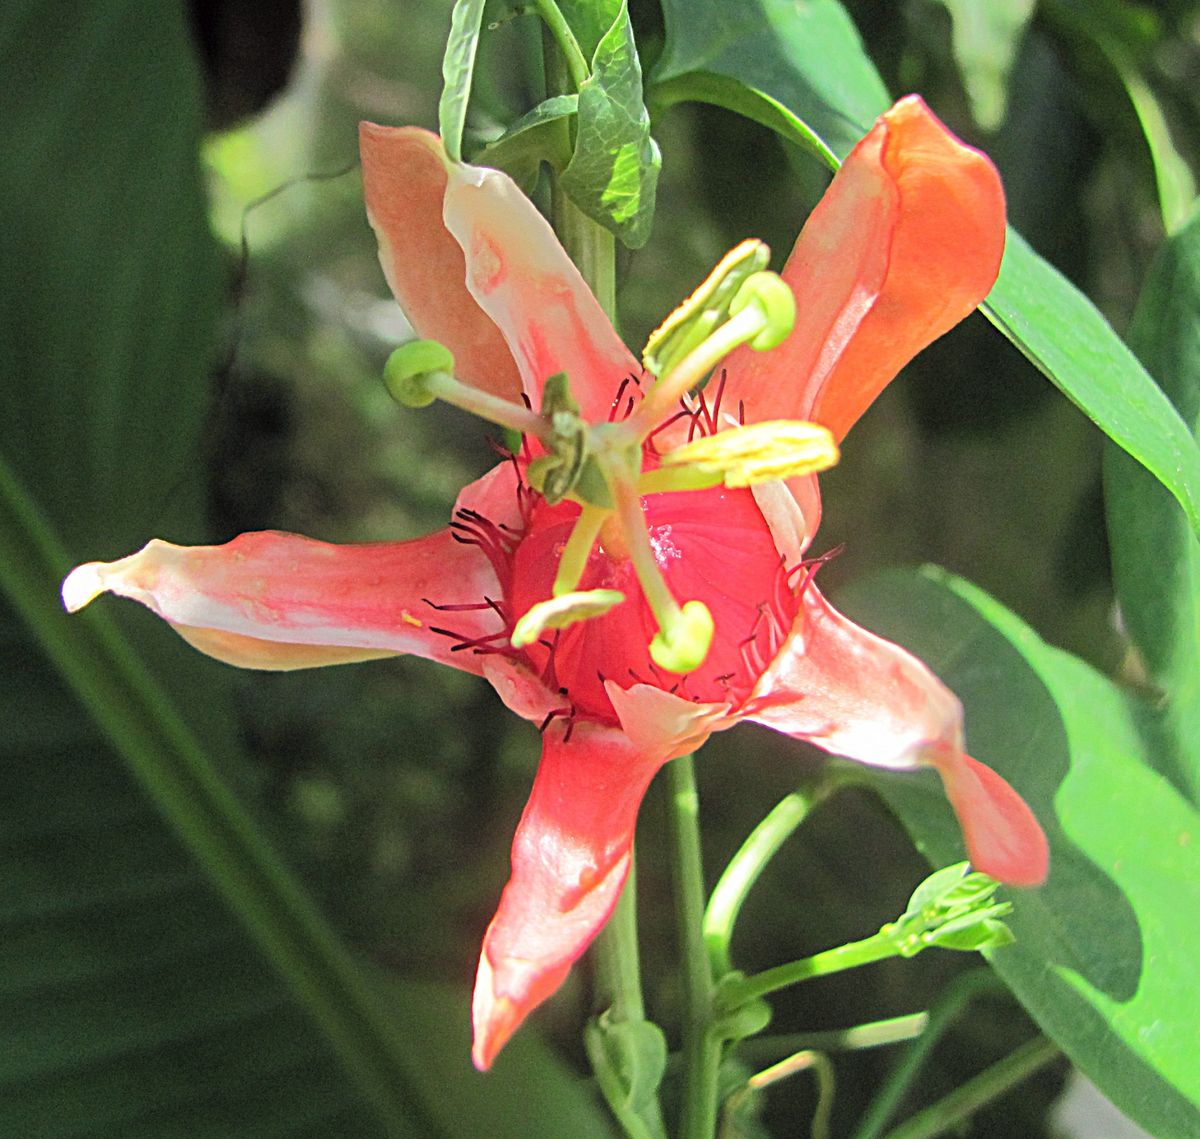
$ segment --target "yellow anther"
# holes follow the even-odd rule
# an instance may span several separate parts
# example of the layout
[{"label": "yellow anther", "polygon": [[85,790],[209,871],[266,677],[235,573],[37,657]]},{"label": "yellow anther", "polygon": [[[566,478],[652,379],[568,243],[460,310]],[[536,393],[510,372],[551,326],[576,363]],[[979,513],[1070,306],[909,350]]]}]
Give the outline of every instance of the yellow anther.
[{"label": "yellow anther", "polygon": [[645,368],[655,375],[662,376],[704,340],[728,318],[731,302],[749,277],[765,268],[769,259],[769,248],[759,240],[749,238],[725,255],[701,285],[664,320],[648,339],[642,356]]},{"label": "yellow anther", "polygon": [[821,425],[804,421],[777,420],[728,429],[695,440],[664,455],[662,461],[664,467],[688,467],[709,475],[720,475],[726,487],[744,487],[766,482],[820,472],[834,466],[839,458],[838,448],[831,431]]}]

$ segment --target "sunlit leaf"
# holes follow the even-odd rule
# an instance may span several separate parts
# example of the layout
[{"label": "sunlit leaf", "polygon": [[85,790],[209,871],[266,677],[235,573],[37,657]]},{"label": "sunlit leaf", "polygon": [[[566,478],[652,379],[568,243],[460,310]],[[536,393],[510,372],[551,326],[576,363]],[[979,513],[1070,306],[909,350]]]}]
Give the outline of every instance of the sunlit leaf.
[{"label": "sunlit leaf", "polygon": [[626,4],[622,4],[616,19],[595,50],[590,75],[579,91],[577,133],[574,153],[562,175],[561,185],[577,206],[596,221],[615,232],[630,249],[642,246],[650,235],[661,156],[650,134],[649,116],[643,101],[641,69]]},{"label": "sunlit leaf", "polygon": [[663,0],[667,36],[664,51],[653,71],[651,97],[657,106],[695,99],[724,105],[777,128],[794,116],[805,125],[794,140],[808,143],[824,158],[843,157],[891,102],[881,80],[865,53],[856,29],[841,4],[831,0],[812,0],[801,5],[785,0]]},{"label": "sunlit leaf", "polygon": [[443,59],[443,75],[444,85],[438,107],[439,129],[448,156],[455,161],[462,160],[462,140],[482,22],[485,0],[456,0],[452,13],[450,30]]},{"label": "sunlit leaf", "polygon": [[[666,0],[667,43],[654,75],[653,97],[671,103],[695,97],[747,113],[794,141],[803,141],[806,127],[816,150],[835,166],[889,102],[881,82],[841,6],[832,2],[796,5],[770,0],[706,0],[698,5]],[[1089,300],[1037,254],[1011,228],[1000,279],[982,307],[987,317],[1087,416],[1167,486],[1183,508],[1194,529],[1200,533],[1200,449],[1185,424],[1151,378]],[[767,94],[778,106],[763,103]]]}]

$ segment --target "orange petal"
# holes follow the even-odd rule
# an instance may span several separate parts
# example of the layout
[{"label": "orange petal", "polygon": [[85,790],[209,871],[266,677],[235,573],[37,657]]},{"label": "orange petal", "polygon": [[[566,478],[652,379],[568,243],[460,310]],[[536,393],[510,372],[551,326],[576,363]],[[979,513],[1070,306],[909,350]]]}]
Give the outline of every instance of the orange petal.
[{"label": "orange petal", "polygon": [[1002,185],[990,160],[952,135],[917,96],[908,96],[881,117],[847,159],[806,225],[782,274],[797,296],[796,328],[782,346],[764,354],[740,348],[727,363],[728,398],[744,400],[750,422],[776,418],[811,419],[826,425],[839,441],[900,369],[920,350],[970,313],[988,293],[998,273],[1004,243],[1005,213]]},{"label": "orange petal", "polygon": [[628,875],[637,813],[646,788],[663,761],[662,753],[640,751],[619,729],[578,721],[567,739],[564,727],[555,725],[543,733],[543,754],[530,798],[513,840],[512,875],[484,939],[473,999],[474,1063],[485,1070],[529,1013],[553,993],[611,915]]},{"label": "orange petal", "polygon": [[[292,669],[411,653],[479,673],[481,656],[452,650],[456,642],[497,632],[500,619],[487,607],[444,613],[430,605],[472,604],[500,594],[493,569],[478,547],[457,543],[448,529],[410,542],[337,546],[281,532],[248,533],[220,546],[183,547],[156,540],[133,555],[112,563],[91,563],[75,568],[62,585],[64,605],[73,612],[107,591],[141,602],[169,623],[197,649],[228,663],[256,669]],[[444,625],[454,629],[454,637],[436,632]]]},{"label": "orange petal", "polygon": [[390,128],[363,121],[360,125],[360,148],[367,215],[379,241],[379,254],[385,277],[405,314],[420,337],[439,340],[454,353],[458,379],[515,402],[522,388],[516,365],[499,329],[474,300],[466,286],[467,270],[463,251],[443,223],[443,206],[450,166],[438,136],[417,128]]}]

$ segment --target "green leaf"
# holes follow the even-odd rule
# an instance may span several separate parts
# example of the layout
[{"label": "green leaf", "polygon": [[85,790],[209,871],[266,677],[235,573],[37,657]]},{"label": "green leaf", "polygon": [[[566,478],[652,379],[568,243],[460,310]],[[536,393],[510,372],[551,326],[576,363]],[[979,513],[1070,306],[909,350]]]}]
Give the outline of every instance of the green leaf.
[{"label": "green leaf", "polygon": [[474,163],[504,170],[528,193],[532,192],[537,180],[542,162],[548,162],[558,170],[564,168],[570,158],[569,121],[578,111],[578,95],[560,95],[546,99],[517,120],[501,135],[471,158]]},{"label": "green leaf", "polygon": [[[1148,150],[1154,172],[1160,212],[1165,230],[1170,234],[1182,225],[1191,211],[1197,188],[1189,164],[1174,145],[1167,117],[1147,74],[1154,62],[1154,49],[1163,37],[1159,16],[1150,10],[1114,0],[1059,0],[1046,6],[1046,14],[1066,36],[1098,51],[1123,87]],[[1092,112],[1098,129],[1110,135],[1113,131],[1112,117],[1100,112]]]},{"label": "green leaf", "polygon": [[[1147,728],[1155,734],[1154,762],[1196,803],[1200,803],[1200,546],[1163,487],[1121,449],[1109,444],[1104,457],[1105,498],[1115,586],[1125,628],[1138,651],[1146,683],[1158,693],[1153,713],[1146,716]],[[1164,246],[1143,289],[1130,330],[1130,342],[1148,368],[1159,378],[1165,392],[1193,432],[1200,430],[1200,220],[1198,216]]]},{"label": "green leaf", "polygon": [[[664,0],[668,42],[654,74],[651,95],[657,105],[699,98],[748,115],[798,143],[810,138],[813,149],[835,167],[889,103],[886,92],[843,9],[831,0],[798,5],[776,0],[705,0],[697,4]],[[1168,400],[1090,301],[1028,246],[1010,226],[1001,277],[981,309],[1042,372],[1105,433],[1151,471],[1179,501],[1195,530],[1200,534],[1200,448]]]},{"label": "green leaf", "polygon": [[579,90],[577,130],[573,156],[561,176],[561,186],[577,206],[593,220],[614,232],[628,248],[639,248],[648,239],[652,225],[656,187],[662,158],[650,134],[650,119],[643,100],[641,71],[627,5],[623,3],[612,25],[597,46],[591,65],[591,74]]},{"label": "green leaf", "polygon": [[1192,434],[1166,396],[1090,301],[1027,245],[1010,226],[1000,277],[982,307],[985,314],[1057,388],[1111,438],[1155,475],[1180,502],[1194,529],[1200,533],[1200,451]]},{"label": "green leaf", "polygon": [[443,59],[442,69],[444,84],[438,107],[439,131],[447,154],[452,161],[462,161],[462,139],[472,84],[475,60],[480,36],[483,14],[486,0],[456,0],[452,13],[450,30]]},{"label": "green leaf", "polygon": [[559,0],[558,6],[572,31],[583,53],[589,58],[594,54],[601,41],[617,21],[623,7],[623,0]]},{"label": "green leaf", "polygon": [[1004,3],[981,3],[977,0],[940,0],[950,14],[952,25],[952,51],[970,101],[975,120],[983,130],[993,131],[1003,123],[1007,100],[1007,80],[1025,30],[1033,14],[1037,0],[1008,0]]},{"label": "green leaf", "polygon": [[[840,599],[854,619],[913,650],[933,667],[964,701],[969,748],[1007,778],[1029,802],[1051,842],[1051,876],[1044,888],[1012,892],[1015,945],[989,953],[993,965],[1045,1030],[1120,1108],[1160,1139],[1185,1139],[1200,1132],[1200,1071],[1195,1062],[1195,1026],[1200,1018],[1200,991],[1193,982],[1194,962],[1185,948],[1196,943],[1200,927],[1200,816],[1146,761],[1137,707],[1124,693],[1077,659],[1046,645],[1017,618],[967,583],[936,571],[891,573],[860,584]],[[870,771],[862,776],[877,787],[935,865],[961,856],[961,838],[935,777]]]},{"label": "green leaf", "polygon": [[[200,181],[201,93],[183,10],[169,9],[148,20],[144,4],[115,2],[85,5],[66,23],[52,5],[29,1],[5,5],[0,21],[6,139],[0,210],[22,222],[0,228],[0,261],[20,271],[3,282],[6,318],[0,325],[5,415],[0,420],[0,644],[7,681],[0,695],[1,834],[0,1133],[148,1136],[382,1131],[358,1081],[348,1079],[329,1041],[217,896],[63,683],[64,671],[91,700],[110,738],[118,736],[142,778],[159,764],[157,792],[190,812],[189,829],[237,827],[228,791],[205,811],[191,799],[212,789],[180,760],[194,757],[193,736],[129,655],[125,639],[100,613],[72,621],[60,608],[56,586],[69,562],[58,541],[92,557],[123,553],[144,541],[150,524],[175,536],[197,533],[203,479],[192,475],[207,418],[216,315],[222,289]],[[191,719],[223,753],[234,720],[224,679],[183,659],[167,676]]]},{"label": "green leaf", "polygon": [[665,49],[653,72],[650,93],[652,104],[661,108],[687,99],[714,103],[746,115],[813,149],[824,160],[835,166],[835,157],[844,157],[890,103],[886,89],[862,47],[858,34],[842,5],[831,0],[812,0],[801,5],[785,0],[663,0],[666,35]]}]

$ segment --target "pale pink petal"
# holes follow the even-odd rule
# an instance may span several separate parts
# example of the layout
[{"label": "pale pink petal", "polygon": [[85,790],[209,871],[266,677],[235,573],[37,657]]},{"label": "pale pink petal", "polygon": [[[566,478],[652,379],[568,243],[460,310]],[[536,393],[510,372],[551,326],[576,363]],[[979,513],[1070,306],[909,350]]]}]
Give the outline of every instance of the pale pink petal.
[{"label": "pale pink petal", "polygon": [[801,561],[818,529],[821,516],[821,498],[817,476],[811,475],[780,482],[761,483],[751,487],[754,498],[771,532],[777,549],[788,567],[793,567]]},{"label": "pale pink petal", "polygon": [[474,1063],[485,1070],[527,1015],[559,987],[573,964],[607,921],[628,875],[637,813],[647,786],[664,760],[662,755],[639,751],[621,730],[581,721],[569,730],[559,723],[544,732],[541,765],[512,847],[512,875],[484,939],[473,998]]},{"label": "pale pink petal", "polygon": [[974,309],[995,282],[1004,245],[1005,215],[1003,192],[997,172],[985,155],[959,142],[917,96],[909,96],[883,115],[849,156],[808,221],[782,274],[797,297],[797,325],[782,346],[763,354],[742,347],[727,362],[726,400],[742,400],[749,422],[777,418],[810,419],[828,426],[839,440],[906,362]]},{"label": "pale pink petal", "polygon": [[901,648],[854,624],[830,605],[812,582],[804,590],[801,610],[783,646],[760,679],[743,710],[747,718],[846,757],[877,766],[902,769],[920,766],[932,746],[961,747],[961,706],[956,698],[922,662]]},{"label": "pale pink petal", "polygon": [[961,752],[950,750],[934,750],[927,760],[941,775],[947,796],[960,822],[971,861],[975,868],[1001,881],[1018,886],[1036,886],[1045,881],[1048,872],[1049,851],[1047,839],[1029,807],[1019,795],[998,773]]},{"label": "pale pink petal", "polygon": [[443,222],[443,206],[450,164],[438,136],[415,127],[390,128],[363,121],[360,125],[360,148],[367,215],[379,241],[379,257],[386,279],[418,336],[443,342],[455,356],[458,379],[515,402],[521,390],[519,373],[499,329],[473,299],[466,286],[467,270],[462,250]]},{"label": "pale pink petal", "polygon": [[731,727],[739,721],[729,704],[703,703],[689,700],[649,684],[636,684],[624,690],[611,680],[605,683],[606,690],[620,721],[621,728],[638,749],[653,753],[661,752],[669,758],[675,758],[698,750],[712,733]]},{"label": "pale pink petal", "polygon": [[[248,668],[291,669],[410,653],[479,673],[480,657],[452,649],[457,642],[496,633],[501,621],[489,607],[442,613],[435,605],[473,605],[498,596],[498,584],[490,563],[477,547],[458,543],[448,529],[414,541],[339,546],[280,532],[247,533],[221,546],[182,547],[155,539],[137,553],[113,563],[91,563],[75,568],[63,584],[63,601],[72,612],[107,591],[141,602],[169,623],[195,647],[219,659]],[[453,636],[435,631],[447,627]]]},{"label": "pale pink petal", "polygon": [[540,406],[543,381],[554,373],[567,372],[574,395],[588,420],[604,421],[623,378],[640,375],[642,369],[621,339],[545,219],[507,175],[491,169],[461,165],[452,167],[445,199],[445,222],[466,253],[468,269],[467,285],[476,301],[501,329],[522,374],[525,391],[535,408]]}]

